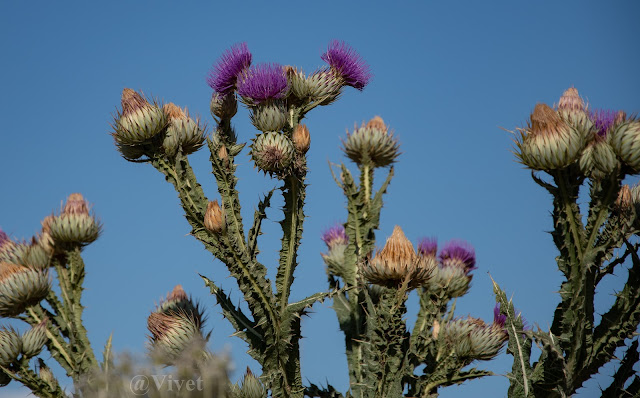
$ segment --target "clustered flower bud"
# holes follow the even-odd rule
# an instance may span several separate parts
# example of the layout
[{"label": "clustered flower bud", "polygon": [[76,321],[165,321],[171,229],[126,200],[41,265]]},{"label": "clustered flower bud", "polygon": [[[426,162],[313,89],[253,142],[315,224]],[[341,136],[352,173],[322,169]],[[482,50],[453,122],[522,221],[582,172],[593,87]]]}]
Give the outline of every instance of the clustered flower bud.
[{"label": "clustered flower bud", "polygon": [[362,273],[366,280],[374,284],[389,287],[398,287],[407,281],[410,288],[415,288],[424,285],[431,277],[433,272],[437,265],[434,257],[417,255],[412,244],[406,237],[400,227],[396,226],[392,234],[388,239],[383,249],[377,252],[375,256],[367,261],[362,266]]},{"label": "clustered flower bud", "polygon": [[15,330],[11,328],[2,328],[0,331],[0,366],[9,366],[16,360],[20,353],[22,349],[22,341],[19,334]]},{"label": "clustered flower bud", "polygon": [[206,229],[214,233],[219,234],[225,231],[226,227],[225,217],[224,213],[219,205],[217,200],[209,202],[205,213],[204,224]]},{"label": "clustered flower bud", "polygon": [[585,137],[575,128],[563,120],[558,113],[545,104],[537,104],[531,116],[529,126],[521,132],[520,140],[515,143],[519,151],[517,155],[522,163],[535,170],[553,170],[565,168],[577,160],[586,143]]},{"label": "clustered flower bud", "polygon": [[50,280],[47,272],[34,269],[6,262],[0,262],[0,317],[13,317],[19,315],[28,307],[37,304],[46,297],[49,292],[50,286]]},{"label": "clustered flower bud", "polygon": [[168,156],[173,156],[180,150],[183,155],[187,155],[196,151],[202,147],[205,140],[205,132],[203,127],[201,127],[199,121],[195,121],[190,117],[186,111],[172,103],[164,105],[163,110],[168,121],[168,125],[165,137],[162,144],[165,152]]},{"label": "clustered flower bud", "polygon": [[98,238],[101,228],[94,216],[90,215],[88,205],[81,194],[77,193],[69,196],[61,214],[50,219],[47,224],[48,233],[53,241],[54,245],[73,245],[84,246],[94,241]]},{"label": "clustered flower bud", "polygon": [[276,132],[267,132],[258,135],[254,140],[251,149],[251,155],[256,167],[257,167],[265,173],[275,174],[280,175],[284,173],[293,160],[294,154],[294,147],[290,139],[283,134]]},{"label": "clustered flower bud", "polygon": [[40,353],[48,339],[46,334],[49,322],[48,318],[44,318],[41,322],[34,326],[22,335],[22,353],[28,358],[34,357]]},{"label": "clustered flower bud", "polygon": [[113,135],[118,145],[128,149],[147,142],[162,131],[166,123],[166,118],[161,108],[154,104],[150,104],[143,96],[131,89],[125,88],[122,94],[122,111],[117,114],[114,123],[114,131]]},{"label": "clustered flower bud", "polygon": [[347,133],[347,139],[343,141],[343,149],[346,155],[358,165],[365,165],[369,164],[375,167],[384,167],[393,163],[400,154],[398,141],[394,138],[393,133],[389,133],[388,129],[381,117],[377,116],[367,123],[355,128],[352,134]]}]

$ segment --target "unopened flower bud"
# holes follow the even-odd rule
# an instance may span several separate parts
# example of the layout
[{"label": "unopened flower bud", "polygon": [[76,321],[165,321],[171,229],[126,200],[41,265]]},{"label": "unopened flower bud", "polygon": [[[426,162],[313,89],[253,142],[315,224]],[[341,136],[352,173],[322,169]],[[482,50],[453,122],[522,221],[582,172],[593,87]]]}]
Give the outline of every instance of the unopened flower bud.
[{"label": "unopened flower bud", "polygon": [[229,159],[228,152],[226,146],[223,144],[222,143],[218,151],[218,157],[226,167],[227,163],[228,165]]},{"label": "unopened flower bud", "polygon": [[344,153],[354,162],[359,165],[366,164],[370,164],[376,167],[384,167],[393,163],[399,155],[399,145],[392,133],[389,133],[388,128],[380,117],[377,116],[365,125],[364,123],[358,128],[356,127],[353,133],[347,135],[347,139],[343,141]]},{"label": "unopened flower bud", "polygon": [[0,256],[4,253],[8,251],[15,245],[14,243],[6,233],[0,228]]},{"label": "unopened flower bud", "polygon": [[259,379],[255,376],[253,374],[247,366],[247,372],[243,379],[242,386],[240,390],[240,396],[243,398],[267,398],[267,392],[262,384]]},{"label": "unopened flower bud", "polygon": [[294,153],[294,147],[291,141],[283,134],[276,132],[268,132],[257,135],[251,147],[251,155],[256,166],[265,173],[278,174],[284,172],[293,159]]},{"label": "unopened flower bud", "polygon": [[57,380],[51,371],[41,359],[39,359],[39,376],[42,380],[48,384],[51,390],[54,390],[58,388],[58,384]]},{"label": "unopened flower bud", "polygon": [[640,171],[640,152],[638,149],[640,146],[640,121],[633,119],[627,119],[616,127],[611,134],[611,139],[610,143],[616,153],[625,164],[631,167],[634,172]]},{"label": "unopened flower bud", "polygon": [[455,356],[461,359],[475,359],[486,360],[491,359],[497,355],[507,339],[508,335],[503,328],[492,325],[488,325],[480,319],[468,317],[470,318],[457,319],[444,323],[441,328],[439,334],[440,338],[444,344],[452,349]]},{"label": "unopened flower bud", "polygon": [[308,128],[303,124],[298,124],[294,130],[292,139],[294,146],[298,152],[303,154],[307,152],[310,146],[310,136]]},{"label": "unopened flower bud", "polygon": [[230,92],[226,94],[222,94],[217,92],[214,92],[211,99],[210,108],[212,115],[222,120],[230,120],[237,112],[237,100],[234,92]]},{"label": "unopened flower bud", "polygon": [[19,334],[15,330],[11,328],[2,328],[0,331],[0,366],[9,366],[16,360],[22,349],[22,341]]},{"label": "unopened flower bud", "polygon": [[375,256],[366,262],[362,267],[363,276],[370,282],[376,284],[389,287],[399,287],[405,280],[409,279],[409,287],[414,288],[425,284],[429,279],[436,266],[435,259],[417,255],[411,243],[406,237],[400,227],[396,226],[392,234],[388,239],[383,249],[377,252]]},{"label": "unopened flower bud", "polygon": [[203,337],[200,327],[194,319],[182,312],[170,313],[172,314],[153,312],[148,319],[148,329],[151,333],[150,339],[151,345],[158,359],[168,365],[173,365],[184,353],[188,353],[191,350],[204,348],[205,339]]},{"label": "unopened flower bud", "polygon": [[62,212],[64,214],[84,214],[88,215],[89,211],[88,204],[80,193],[72,193],[67,199]]},{"label": "unopened flower bud", "polygon": [[185,292],[181,285],[176,285],[172,291],[168,293],[166,299],[162,300],[156,308],[154,312],[171,315],[177,313],[181,313],[186,314],[189,318],[193,319],[197,326],[200,327],[204,321],[204,316],[199,305],[192,300]]},{"label": "unopened flower bud", "polygon": [[155,104],[151,104],[138,93],[131,89],[125,88],[122,94],[122,112],[118,113],[114,122],[115,131],[113,135],[116,141],[120,145],[135,145],[147,142],[162,131],[166,123],[166,119],[164,114],[160,108]]},{"label": "unopened flower bud", "polygon": [[466,242],[458,240],[454,240],[445,244],[439,256],[440,264],[436,269],[428,287],[435,292],[444,292],[445,295],[452,298],[463,296],[468,291],[472,277],[470,273],[475,267],[475,253],[473,247]]},{"label": "unopened flower bud", "polygon": [[579,95],[578,90],[572,87],[565,91],[559,101],[557,109],[560,116],[568,123],[578,130],[585,137],[587,137],[593,124],[586,111],[586,107],[584,101]]},{"label": "unopened flower bud", "polygon": [[44,318],[41,322],[33,327],[23,334],[22,339],[22,353],[28,358],[34,357],[40,353],[45,344],[48,340],[46,333],[49,321],[48,318]]},{"label": "unopened flower bud", "polygon": [[171,103],[164,105],[163,110],[169,123],[165,137],[163,141],[163,147],[166,154],[173,157],[180,149],[184,155],[190,154],[201,148],[205,140],[205,133],[199,122],[190,118],[187,112],[174,104]]},{"label": "unopened flower bud", "polygon": [[13,317],[22,313],[28,307],[37,304],[49,294],[50,284],[48,273],[19,265],[4,262],[0,262],[0,316],[5,317]]},{"label": "unopened flower bud", "polygon": [[101,227],[94,216],[90,215],[88,210],[89,206],[81,194],[72,194],[69,197],[61,214],[50,219],[47,219],[47,229],[55,245],[60,244],[65,245],[69,244],[82,246],[91,243],[97,239],[99,235]]},{"label": "unopened flower bud", "polygon": [[287,122],[287,112],[283,102],[271,100],[251,107],[251,112],[250,119],[254,126],[259,130],[264,132],[273,131],[281,131]]},{"label": "unopened flower bud", "polygon": [[517,155],[522,163],[535,170],[554,170],[564,168],[576,161],[586,142],[586,138],[576,129],[562,120],[558,113],[545,104],[537,104],[532,114],[528,128],[522,131],[520,138],[516,143],[518,151]]},{"label": "unopened flower bud", "polygon": [[205,215],[204,222],[205,227],[211,232],[218,234],[222,233],[226,229],[225,216],[222,210],[219,205],[217,200],[209,201]]}]

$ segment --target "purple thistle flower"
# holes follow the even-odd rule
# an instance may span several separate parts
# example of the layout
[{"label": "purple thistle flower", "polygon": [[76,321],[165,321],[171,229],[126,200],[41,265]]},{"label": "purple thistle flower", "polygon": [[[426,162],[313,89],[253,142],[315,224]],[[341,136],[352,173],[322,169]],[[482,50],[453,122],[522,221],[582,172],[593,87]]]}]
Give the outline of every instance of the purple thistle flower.
[{"label": "purple thistle flower", "polygon": [[252,56],[248,49],[247,45],[245,42],[234,45],[222,55],[209,73],[207,80],[208,85],[220,94],[227,94],[234,90],[239,75],[247,68],[251,65]]},{"label": "purple thistle flower", "polygon": [[501,306],[498,302],[494,308],[494,324],[500,327],[500,328],[504,328],[505,327],[506,319],[506,315],[500,313],[500,310]]},{"label": "purple thistle flower", "polygon": [[282,66],[278,64],[258,64],[246,70],[238,80],[237,87],[238,92],[241,96],[249,98],[259,103],[269,99],[275,99],[282,98],[288,90],[288,80]]},{"label": "purple thistle flower", "polygon": [[342,41],[334,40],[329,45],[327,51],[321,55],[321,59],[328,63],[333,69],[339,73],[344,80],[346,85],[362,90],[368,83],[372,76],[369,67],[355,50]]},{"label": "purple thistle flower", "polygon": [[589,114],[590,118],[594,123],[596,128],[597,134],[601,137],[605,137],[608,131],[614,124],[617,118],[618,112],[614,110],[607,110],[601,109],[599,110],[591,110]]},{"label": "purple thistle flower", "polygon": [[437,252],[437,239],[432,237],[430,238],[424,238],[419,241],[418,246],[418,253],[423,256],[431,256],[435,257]]},{"label": "purple thistle flower", "polygon": [[330,249],[338,244],[348,244],[348,238],[344,226],[341,224],[337,224],[330,228],[323,233],[321,239],[327,246]]},{"label": "purple thistle flower", "polygon": [[467,274],[472,270],[476,268],[475,265],[476,261],[474,248],[469,243],[462,240],[451,240],[445,244],[440,253],[439,257],[444,267],[445,266],[460,266],[464,268],[465,274]]}]

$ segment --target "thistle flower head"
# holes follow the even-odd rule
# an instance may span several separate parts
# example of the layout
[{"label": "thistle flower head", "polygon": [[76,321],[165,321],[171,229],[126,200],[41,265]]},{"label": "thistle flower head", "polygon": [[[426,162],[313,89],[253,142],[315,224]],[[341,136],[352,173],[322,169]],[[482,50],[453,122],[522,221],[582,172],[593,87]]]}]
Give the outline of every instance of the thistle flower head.
[{"label": "thistle flower head", "polygon": [[87,201],[83,198],[82,194],[78,193],[72,193],[68,197],[63,209],[62,213],[67,215],[76,214],[80,214],[89,215],[89,206]]},{"label": "thistle flower head", "polygon": [[475,266],[476,260],[474,248],[467,242],[460,240],[451,240],[445,244],[441,251],[439,256],[441,263],[444,267],[457,267],[463,269],[466,275],[472,270],[476,268]]},{"label": "thistle flower head", "polygon": [[292,142],[283,134],[276,132],[265,132],[256,137],[251,147],[251,155],[254,161],[256,167],[266,173],[274,174],[279,174],[284,173],[293,160],[295,150]]},{"label": "thistle flower head", "polygon": [[583,99],[580,97],[577,88],[571,87],[564,92],[559,101],[558,106],[558,111],[585,111],[585,105]]},{"label": "thistle flower head", "polygon": [[0,365],[5,367],[10,365],[16,360],[22,349],[22,341],[20,336],[13,328],[9,328],[3,327],[0,331]]},{"label": "thistle flower head", "polygon": [[204,322],[205,318],[199,305],[192,300],[185,292],[181,285],[176,285],[172,291],[168,293],[166,299],[160,302],[160,303],[153,312],[170,315],[178,313],[183,313],[195,322],[199,329]]},{"label": "thistle flower head", "polygon": [[507,339],[508,335],[503,329],[494,327],[486,324],[483,320],[475,318],[470,317],[455,319],[445,323],[441,326],[439,337],[444,344],[452,349],[456,357],[466,360],[475,360],[473,359],[486,360],[491,359],[497,355]]},{"label": "thistle flower head", "polygon": [[43,233],[47,233],[54,245],[76,245],[83,246],[93,242],[98,238],[101,230],[101,226],[94,216],[89,213],[89,205],[84,199],[81,194],[76,193],[70,195],[60,215],[45,219],[46,224],[43,224]]},{"label": "thistle flower head", "polygon": [[224,120],[228,120],[232,118],[237,112],[237,100],[235,94],[232,92],[226,94],[222,94],[217,92],[213,92],[212,97],[210,104],[210,110],[213,116]]},{"label": "thistle flower head", "polygon": [[330,43],[326,52],[321,55],[321,59],[328,63],[333,70],[343,79],[344,84],[355,88],[361,91],[368,83],[372,76],[369,67],[355,50],[343,41],[333,40]]},{"label": "thistle flower head", "polygon": [[22,313],[28,307],[36,304],[46,297],[49,292],[50,286],[50,280],[47,272],[41,271],[18,265],[4,262],[0,262],[0,316],[5,317],[13,317]]},{"label": "thistle flower head", "polygon": [[500,309],[501,307],[500,303],[497,303],[493,310],[494,316],[494,320],[493,322],[495,326],[502,328],[504,328],[506,321],[506,315],[502,314],[501,313]]},{"label": "thistle flower head", "polygon": [[181,357],[190,350],[203,348],[205,341],[197,321],[184,312],[163,313],[153,312],[148,319],[148,329],[151,333],[150,339],[151,347],[158,358],[167,365],[172,365]]},{"label": "thistle flower head", "polygon": [[330,250],[337,245],[346,245],[348,242],[348,237],[345,230],[344,226],[341,224],[337,224],[332,227],[326,230],[322,235],[321,239],[327,246]]},{"label": "thistle flower head", "polygon": [[141,95],[133,89],[128,88],[124,88],[121,97],[122,115],[127,116],[132,114],[139,110],[144,108],[150,106],[149,102]]},{"label": "thistle flower head", "polygon": [[155,103],[151,104],[140,94],[129,88],[123,89],[121,101],[122,105],[122,111],[115,114],[113,125],[114,131],[112,134],[120,151],[129,159],[135,159],[137,154],[140,150],[139,145],[147,143],[164,129],[166,121],[163,111]]},{"label": "thistle flower head", "polygon": [[273,99],[279,99],[285,97],[289,88],[288,80],[285,72],[282,66],[278,64],[271,64],[264,63],[253,66],[244,71],[238,79],[237,87],[238,93],[248,102],[254,104],[259,104],[265,101]]},{"label": "thistle flower head", "polygon": [[242,42],[234,45],[222,55],[218,61],[213,66],[207,79],[209,86],[219,93],[223,94],[227,94],[231,92],[235,89],[238,77],[241,73],[251,65],[252,55],[249,51],[246,43]]},{"label": "thistle flower head", "polygon": [[432,273],[436,266],[435,258],[417,256],[413,246],[404,234],[400,227],[396,226],[392,234],[388,239],[383,249],[377,252],[375,256],[364,264],[363,263],[362,272],[364,276],[369,282],[383,286],[394,287],[400,286],[404,281],[408,279],[410,288],[414,288],[422,285],[430,279]]},{"label": "thistle flower head", "polygon": [[211,232],[218,234],[222,233],[226,228],[225,216],[217,200],[209,201],[205,214],[204,223],[205,227]]},{"label": "thistle flower head", "polygon": [[607,109],[598,109],[596,110],[592,110],[589,112],[589,116],[593,122],[597,133],[599,137],[605,137],[612,127],[618,122],[624,120],[624,112]]},{"label": "thistle flower head", "polygon": [[49,322],[48,318],[46,316],[41,322],[33,326],[33,327],[23,334],[22,339],[22,353],[28,358],[38,355],[48,340],[48,338],[46,334]]},{"label": "thistle flower head", "polygon": [[381,117],[377,116],[366,123],[362,123],[360,127],[356,127],[352,134],[347,133],[347,139],[343,141],[343,149],[346,155],[358,165],[369,163],[376,167],[384,167],[394,163],[396,159],[400,154],[398,141],[394,137],[392,131],[391,134]]},{"label": "thistle flower head", "polygon": [[435,257],[437,253],[437,238],[424,238],[419,241],[418,246],[418,253],[423,256],[428,256]]}]

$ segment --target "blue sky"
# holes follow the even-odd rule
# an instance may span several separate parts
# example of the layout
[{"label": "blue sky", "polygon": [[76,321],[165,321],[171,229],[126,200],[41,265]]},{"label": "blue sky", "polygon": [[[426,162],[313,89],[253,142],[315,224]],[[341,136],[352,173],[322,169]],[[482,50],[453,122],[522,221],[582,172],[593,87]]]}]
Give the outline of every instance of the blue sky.
[{"label": "blue sky", "polygon": [[[510,130],[523,124],[537,102],[554,103],[569,86],[575,86],[593,107],[640,111],[638,2],[400,2],[392,7],[382,2],[330,2],[290,5],[284,2],[110,2],[3,2],[0,6],[0,88],[2,194],[0,198],[0,227],[16,239],[28,238],[39,230],[39,222],[73,192],[83,192],[104,224],[103,236],[84,251],[87,268],[84,320],[97,353],[113,331],[116,351],[144,352],[147,313],[178,282],[207,308],[212,350],[229,352],[237,368],[259,370],[222,316],[197,274],[205,274],[236,295],[237,288],[221,263],[215,260],[192,238],[172,187],[151,166],[128,163],[118,156],[109,133],[109,123],[125,86],[183,106],[213,124],[209,114],[210,89],[205,82],[206,73],[222,52],[236,42],[246,41],[255,61],[296,65],[310,71],[323,64],[319,56],[332,38],[346,40],[370,65],[375,77],[362,93],[350,88],[336,104],[314,110],[305,121],[311,133],[307,216],[292,300],[327,288],[319,236],[325,228],[346,217],[345,200],[331,178],[327,162],[346,161],[339,149],[345,130],[376,115],[382,116],[399,137],[403,151],[385,201],[378,238],[381,245],[397,224],[414,243],[419,237],[437,236],[441,244],[454,237],[470,241],[477,250],[478,264],[470,293],[458,302],[457,313],[491,319],[494,302],[489,274],[512,296],[529,322],[549,327],[561,278],[553,260],[556,254],[551,238],[550,197],[531,180],[530,173],[514,160]],[[318,384],[328,381],[343,392],[348,386],[342,334],[328,302],[303,321],[302,364],[304,378]],[[254,170],[245,150],[238,169],[244,218],[249,221],[260,195],[278,184]],[[442,397],[506,396],[507,379],[497,376],[442,390]],[[281,201],[275,200],[261,243],[262,259],[273,277],[278,244]],[[207,195],[217,197],[205,149],[190,157]],[[596,310],[603,311],[622,279],[612,278],[599,290]],[[256,132],[243,109],[234,120],[240,140],[248,141]],[[503,355],[485,366],[502,375],[510,369],[511,357]],[[580,396],[596,396],[604,375],[587,385]],[[23,397],[28,393],[12,384],[1,392]],[[417,310],[415,297],[410,300],[409,324]]]}]

